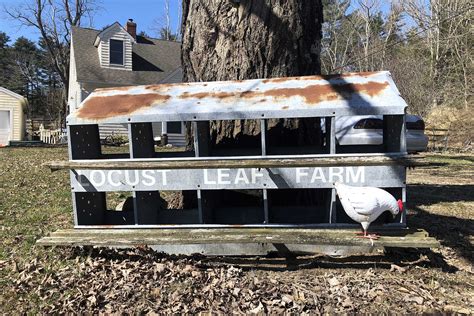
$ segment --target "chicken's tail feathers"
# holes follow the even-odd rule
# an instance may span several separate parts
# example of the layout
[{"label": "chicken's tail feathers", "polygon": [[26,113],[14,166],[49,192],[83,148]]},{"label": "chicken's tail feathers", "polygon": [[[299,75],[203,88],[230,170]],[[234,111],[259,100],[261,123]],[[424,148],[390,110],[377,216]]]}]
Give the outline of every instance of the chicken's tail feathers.
[{"label": "chicken's tail feathers", "polygon": [[334,185],[335,190],[338,196],[343,208],[347,214],[356,212],[350,200],[348,186],[340,182],[335,182]]},{"label": "chicken's tail feathers", "polygon": [[347,191],[348,193],[349,186],[348,186],[343,183],[338,181],[334,183],[334,187],[337,195],[339,196],[344,195],[342,196],[347,196]]}]

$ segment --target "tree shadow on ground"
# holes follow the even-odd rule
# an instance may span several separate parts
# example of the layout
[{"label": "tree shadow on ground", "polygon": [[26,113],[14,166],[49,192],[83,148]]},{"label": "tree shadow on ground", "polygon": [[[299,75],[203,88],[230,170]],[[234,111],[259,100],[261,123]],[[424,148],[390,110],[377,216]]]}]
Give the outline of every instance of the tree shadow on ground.
[{"label": "tree shadow on ground", "polygon": [[[408,202],[408,208],[416,213],[408,217],[408,223],[411,228],[418,228],[426,230],[430,236],[434,237],[439,240],[442,245],[452,248],[457,254],[467,260],[470,264],[474,264],[474,248],[470,240],[471,236],[474,235],[474,220],[467,218],[461,218],[453,216],[442,215],[426,211],[422,206],[427,206],[442,203],[450,203],[474,200],[474,185],[446,185],[424,184],[408,185],[407,192],[409,193]],[[447,207],[457,207],[455,205]],[[473,212],[468,210],[466,212]]]},{"label": "tree shadow on ground", "polygon": [[436,184],[411,184],[407,186],[408,198],[408,205],[413,207],[423,205],[432,205],[444,202],[474,201],[474,185],[458,185]]},{"label": "tree shadow on ground", "polygon": [[366,270],[372,268],[391,270],[405,269],[415,267],[435,268],[450,273],[456,272],[457,268],[446,263],[441,255],[435,253],[428,249],[392,248],[383,253],[375,254],[363,254],[346,257],[333,257],[321,255],[285,257],[276,253],[266,256],[206,256],[197,254],[192,256],[178,255],[170,255],[156,252],[148,248],[124,249],[115,249],[83,247],[66,249],[63,254],[70,259],[80,257],[87,257],[97,260],[140,262],[144,264],[149,264],[155,262],[172,261],[178,264],[192,264],[203,269],[214,267],[237,267],[247,271],[253,270],[270,271],[293,271],[311,269],[349,269]]},{"label": "tree shadow on ground", "polygon": [[284,271],[294,271],[308,269],[355,269],[366,270],[372,268],[391,270],[396,269],[404,270],[411,267],[421,267],[441,269],[444,272],[452,273],[457,271],[457,268],[446,263],[442,257],[428,249],[392,248],[380,254],[366,254],[354,255],[346,257],[333,257],[321,255],[319,256],[279,257],[276,253],[274,257],[269,256],[265,257],[219,257],[202,259],[200,262],[203,266],[227,265],[237,266],[245,270]]}]

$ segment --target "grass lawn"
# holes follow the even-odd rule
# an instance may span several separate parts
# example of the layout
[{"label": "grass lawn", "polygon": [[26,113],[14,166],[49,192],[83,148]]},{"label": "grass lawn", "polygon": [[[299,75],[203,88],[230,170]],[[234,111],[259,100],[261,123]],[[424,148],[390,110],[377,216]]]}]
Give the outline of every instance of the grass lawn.
[{"label": "grass lawn", "polygon": [[442,247],[436,250],[394,250],[389,253],[347,258],[333,258],[322,256],[303,257],[289,260],[277,258],[216,258],[167,256],[143,249],[117,250],[85,248],[45,248],[34,245],[36,240],[60,228],[71,228],[73,222],[68,172],[49,172],[42,164],[46,161],[67,159],[67,148],[0,148],[0,230],[2,245],[0,252],[0,310],[1,314],[80,312],[88,311],[99,312],[197,312],[202,311],[241,312],[357,312],[388,313],[449,312],[474,313],[474,155],[425,154],[429,161],[446,163],[441,167],[410,170],[408,178],[408,226],[423,228],[441,241]]}]

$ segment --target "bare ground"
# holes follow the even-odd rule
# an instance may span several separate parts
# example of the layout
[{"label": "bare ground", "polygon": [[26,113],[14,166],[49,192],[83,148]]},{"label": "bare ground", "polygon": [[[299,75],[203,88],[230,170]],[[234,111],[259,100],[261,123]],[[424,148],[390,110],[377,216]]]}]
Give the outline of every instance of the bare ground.
[{"label": "bare ground", "polygon": [[474,155],[426,155],[430,161],[447,163],[444,167],[410,170],[408,182],[408,222],[411,227],[423,228],[441,241],[442,247],[437,250],[396,249],[386,253],[340,258],[321,256],[290,258],[218,258],[165,256],[145,249],[124,250],[44,248],[34,245],[37,239],[59,228],[71,227],[72,223],[68,174],[64,172],[51,173],[40,165],[45,161],[67,158],[66,148],[34,148],[28,149],[0,149],[0,232],[2,240],[0,255],[0,311],[5,314],[79,312],[105,313],[110,312],[144,313],[151,312],[275,312],[414,313],[474,313],[473,243],[474,219]]}]

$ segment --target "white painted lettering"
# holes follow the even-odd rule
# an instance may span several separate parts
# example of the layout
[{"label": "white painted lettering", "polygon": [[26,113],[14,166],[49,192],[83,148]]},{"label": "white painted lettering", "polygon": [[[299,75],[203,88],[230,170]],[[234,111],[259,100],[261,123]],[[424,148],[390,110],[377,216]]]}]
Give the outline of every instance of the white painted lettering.
[{"label": "white painted lettering", "polygon": [[308,176],[308,174],[309,168],[305,167],[303,168],[296,168],[296,183],[301,183],[301,177],[306,176],[304,177]]},{"label": "white painted lettering", "polygon": [[216,181],[211,181],[209,178],[208,172],[209,170],[207,169],[203,169],[204,175],[204,184],[214,185],[217,184]]},{"label": "white painted lettering", "polygon": [[[97,170],[92,170],[90,174],[90,181],[93,186],[102,186],[104,185],[106,181],[106,177],[103,171]],[[96,173],[100,178],[100,181],[95,181],[95,177]]]},{"label": "white painted lettering", "polygon": [[121,175],[121,171],[117,170],[110,170],[107,175],[107,179],[110,185],[117,187],[121,185],[121,182],[117,182],[113,181],[113,175],[114,173],[119,175],[119,176]]},{"label": "white painted lettering", "polygon": [[354,183],[359,183],[357,182],[364,183],[365,181],[365,168],[363,167],[349,167],[347,168],[346,169],[346,179],[349,180]]},{"label": "white painted lettering", "polygon": [[[140,181],[139,174],[138,170],[126,170],[125,173],[125,180],[128,185],[132,186],[136,186],[139,182]],[[133,182],[130,178],[130,173],[133,172]]]},{"label": "white painted lettering", "polygon": [[[230,173],[229,175],[230,169],[218,169],[217,172],[217,180],[218,184],[231,184],[230,177]],[[225,180],[226,179],[228,180]]]},{"label": "white painted lettering", "polygon": [[263,175],[259,170],[261,169],[253,168],[251,170],[251,183],[254,184],[257,182],[257,178],[262,178],[263,176]]},{"label": "white painted lettering", "polygon": [[318,180],[322,182],[327,182],[324,174],[322,168],[315,168],[313,172],[312,177],[310,181],[311,183],[315,183]]},{"label": "white painted lettering", "polygon": [[244,169],[239,168],[237,171],[234,183],[237,184],[239,184],[239,182],[243,182],[245,184],[249,184],[249,180],[246,173]]},{"label": "white painted lettering", "polygon": [[156,178],[155,178],[153,170],[143,170],[142,172],[142,176],[144,179],[141,183],[145,186],[152,186],[156,184]]},{"label": "white painted lettering", "polygon": [[[337,182],[335,181],[344,182],[343,174],[344,168],[340,167],[330,167],[329,170],[329,178],[331,182]],[[336,176],[338,180],[335,180]]]},{"label": "white painted lettering", "polygon": [[157,170],[157,172],[161,172],[162,176],[162,183],[163,185],[167,185],[167,174],[171,171],[169,170]]}]

